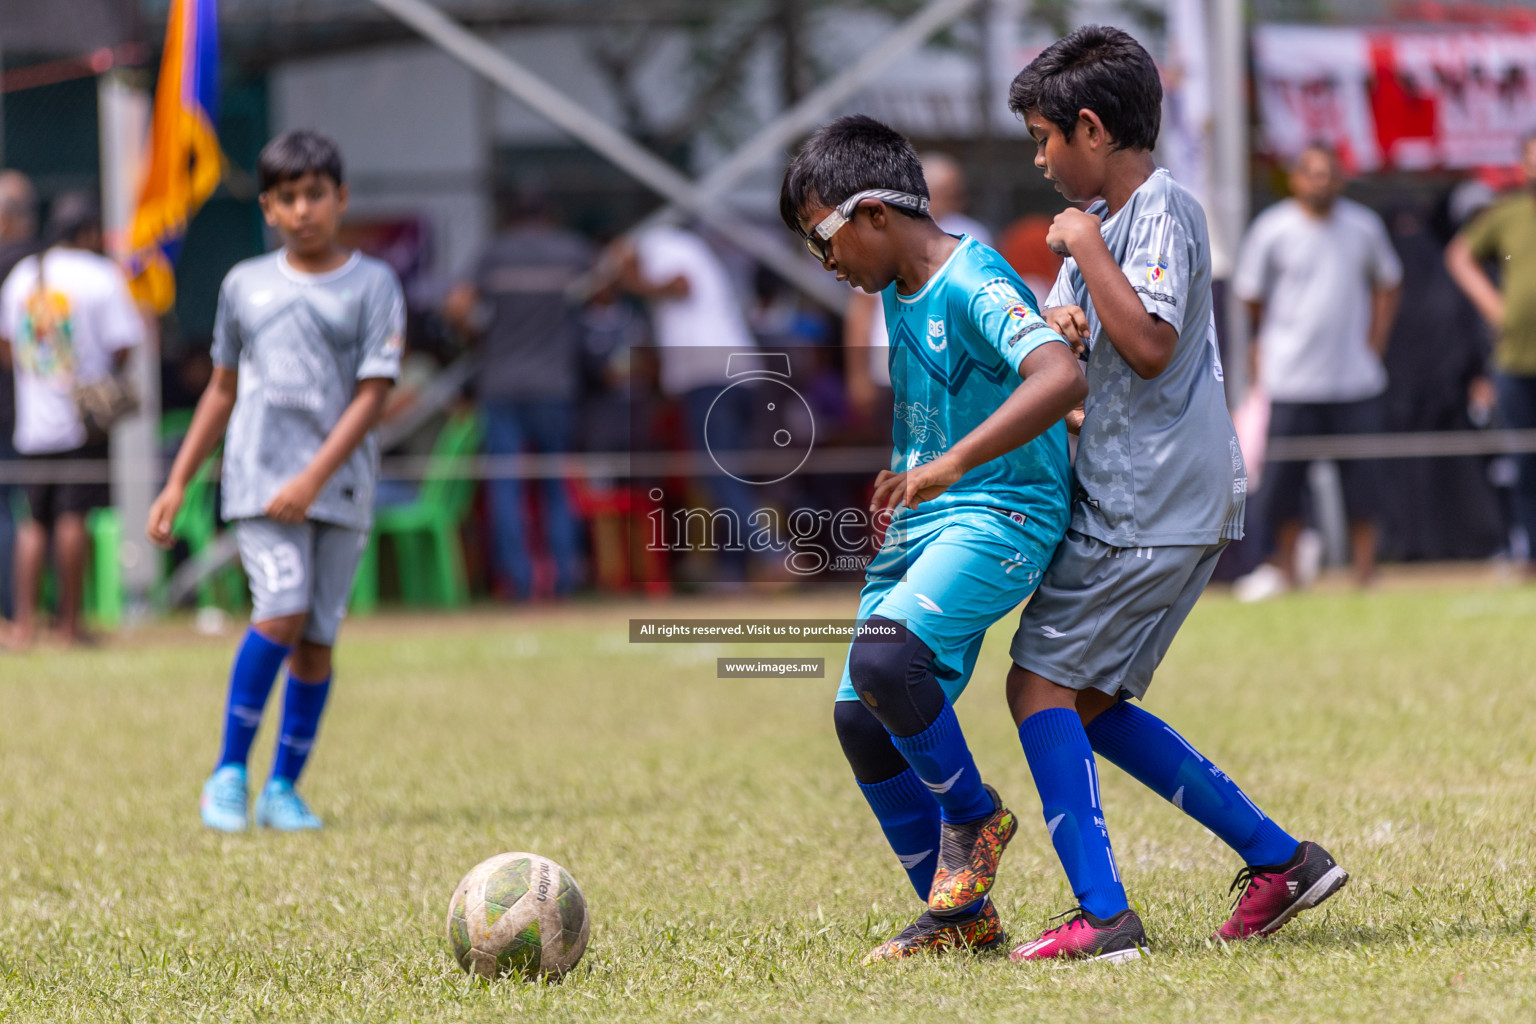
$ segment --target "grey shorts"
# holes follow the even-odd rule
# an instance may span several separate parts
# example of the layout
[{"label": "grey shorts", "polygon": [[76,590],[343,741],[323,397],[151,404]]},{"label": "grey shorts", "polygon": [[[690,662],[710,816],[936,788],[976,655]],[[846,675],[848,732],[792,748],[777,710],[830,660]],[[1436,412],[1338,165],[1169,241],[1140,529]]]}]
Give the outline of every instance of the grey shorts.
[{"label": "grey shorts", "polygon": [[253,603],[253,623],[308,612],[302,639],[316,644],[333,645],[348,604],[356,569],[368,541],[367,532],[311,520],[296,524],[282,524],[266,518],[239,519],[235,524],[236,536]]},{"label": "grey shorts", "polygon": [[1061,543],[1034,596],[1024,610],[1010,649],[1014,663],[1062,686],[1078,690],[1093,688],[1112,695],[1143,697],[1174,636],[1210,580],[1226,540],[1207,546],[1169,546],[1120,549],[1070,529]]}]

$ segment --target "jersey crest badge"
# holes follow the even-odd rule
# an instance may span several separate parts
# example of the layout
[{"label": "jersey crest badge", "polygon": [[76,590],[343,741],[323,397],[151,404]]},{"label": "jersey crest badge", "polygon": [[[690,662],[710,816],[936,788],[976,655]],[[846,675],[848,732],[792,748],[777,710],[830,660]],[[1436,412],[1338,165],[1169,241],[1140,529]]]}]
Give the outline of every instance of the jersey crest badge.
[{"label": "jersey crest badge", "polygon": [[946,328],[942,317],[928,317],[927,343],[929,348],[936,352],[942,352],[947,346]]},{"label": "jersey crest badge", "polygon": [[1148,283],[1152,285],[1160,284],[1165,279],[1168,266],[1167,256],[1159,255],[1146,261],[1146,275]]}]

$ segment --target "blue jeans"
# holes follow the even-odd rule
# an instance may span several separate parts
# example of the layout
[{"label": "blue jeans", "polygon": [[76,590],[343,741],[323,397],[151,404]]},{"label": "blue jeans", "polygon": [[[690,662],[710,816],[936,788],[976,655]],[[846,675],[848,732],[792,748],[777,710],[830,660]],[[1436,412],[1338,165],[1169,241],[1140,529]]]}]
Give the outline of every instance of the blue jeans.
[{"label": "blue jeans", "polygon": [[[727,388],[723,385],[711,385],[690,390],[682,396],[689,443],[693,452],[711,451],[730,452],[750,449],[749,436],[753,413],[751,391],[742,387]],[[723,472],[710,472],[701,480],[716,508],[733,512],[739,525],[741,545],[738,549],[721,549],[718,563],[723,571],[722,581],[731,582],[745,579],[747,559],[745,541],[752,531],[750,518],[757,505],[753,487]],[[705,441],[705,421],[710,421],[710,437]]]},{"label": "blue jeans", "polygon": [[[1495,380],[1499,409],[1504,426],[1511,429],[1536,429],[1536,376],[1518,376],[1499,373],[1495,375]],[[1518,476],[1514,494],[1514,512],[1517,523],[1524,528],[1528,543],[1536,549],[1536,455],[1524,454],[1516,457]]]},{"label": "blue jeans", "polygon": [[[557,454],[569,451],[575,403],[568,400],[490,400],[482,403],[485,453],[492,456],[524,453]],[[488,493],[493,532],[492,545],[495,569],[519,599],[528,597],[532,589],[532,562],[529,552],[529,527],[525,513],[525,481],[518,479],[497,479],[489,482]],[[580,583],[582,573],[579,525],[567,499],[565,481],[556,479],[535,481],[540,495],[544,540],[557,568],[556,592],[568,593]]]}]

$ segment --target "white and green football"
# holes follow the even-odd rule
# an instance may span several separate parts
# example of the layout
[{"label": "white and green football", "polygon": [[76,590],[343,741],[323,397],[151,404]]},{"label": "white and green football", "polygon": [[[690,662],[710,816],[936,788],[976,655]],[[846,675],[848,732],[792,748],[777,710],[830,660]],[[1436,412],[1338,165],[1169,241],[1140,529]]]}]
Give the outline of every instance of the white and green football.
[{"label": "white and green football", "polygon": [[447,920],[447,937],[453,957],[464,971],[490,980],[512,974],[528,979],[560,976],[575,966],[585,951],[591,927],[585,900],[576,883],[562,867],[546,857],[524,852],[509,852],[492,857],[475,866],[456,887],[451,900]]}]

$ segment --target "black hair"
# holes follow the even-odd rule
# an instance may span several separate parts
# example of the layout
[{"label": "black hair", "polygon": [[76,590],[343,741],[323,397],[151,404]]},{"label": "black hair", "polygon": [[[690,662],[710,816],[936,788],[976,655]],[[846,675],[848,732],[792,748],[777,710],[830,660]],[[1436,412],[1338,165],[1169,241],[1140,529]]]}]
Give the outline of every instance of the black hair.
[{"label": "black hair", "polygon": [[317,132],[302,129],[285,132],[270,140],[261,150],[257,163],[258,185],[262,193],[280,184],[298,179],[311,172],[330,177],[338,188],[344,183],[343,164],[339,149],[333,140]]},{"label": "black hair", "polygon": [[1017,75],[1009,89],[1009,109],[1020,116],[1033,109],[1058,127],[1069,142],[1073,136],[1080,109],[1091,109],[1103,123],[1114,149],[1153,150],[1160,130],[1162,87],[1157,67],[1147,50],[1124,30],[1104,26],[1085,26],[1050,45]]},{"label": "black hair", "polygon": [[1334,168],[1342,168],[1342,162],[1337,149],[1334,145],[1326,140],[1318,138],[1308,141],[1298,152],[1291,165],[1293,167],[1299,162],[1302,156],[1310,152],[1320,153],[1326,157]]},{"label": "black hair", "polygon": [[[888,189],[925,198],[929,195],[920,160],[907,138],[882,123],[864,115],[849,115],[837,119],[816,130],[791,160],[781,185],[780,216],[790,229],[799,232],[798,215],[814,203],[832,208],[857,192],[869,189]],[[890,209],[912,218],[924,218],[928,215],[891,204]]]},{"label": "black hair", "polygon": [[50,205],[47,239],[50,245],[66,245],[80,242],[88,233],[102,231],[102,221],[99,202],[88,192],[66,192],[57,196]]}]

